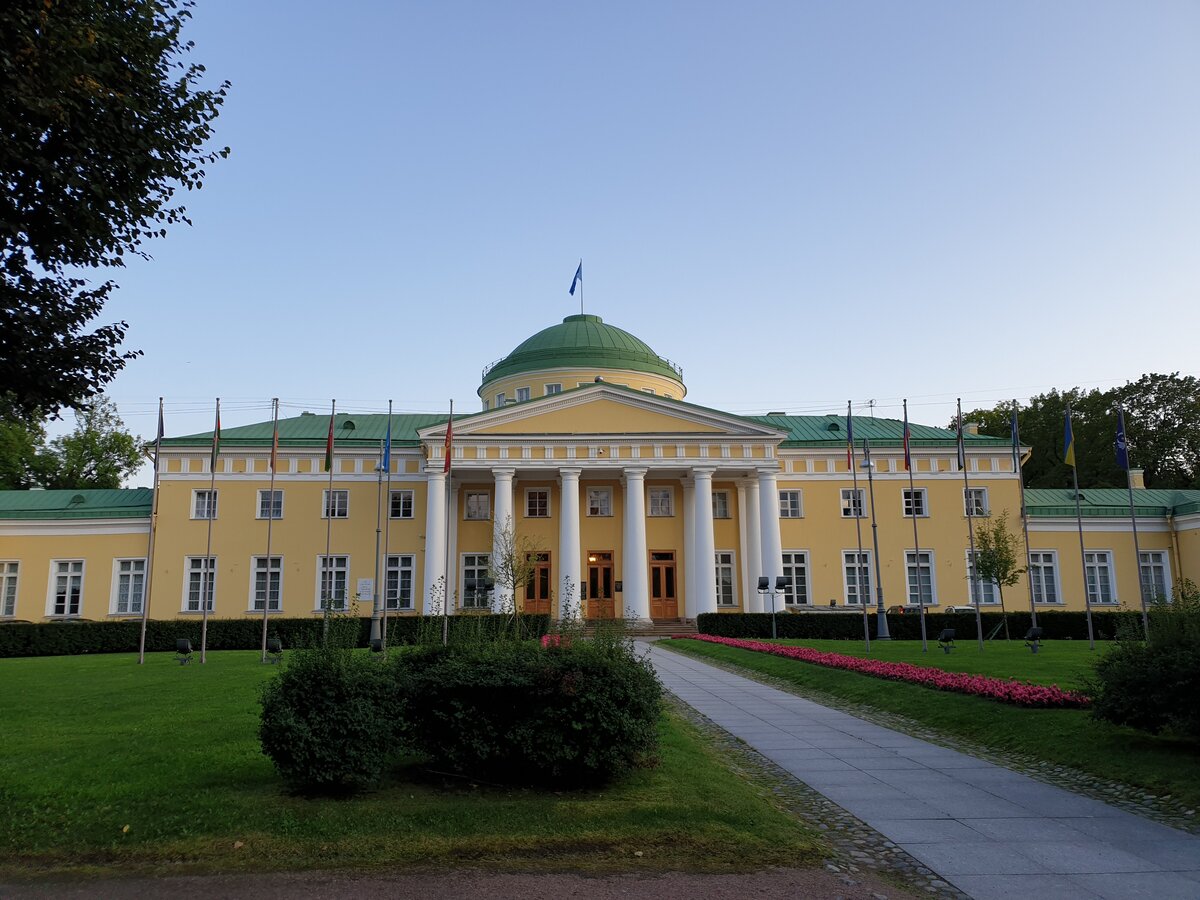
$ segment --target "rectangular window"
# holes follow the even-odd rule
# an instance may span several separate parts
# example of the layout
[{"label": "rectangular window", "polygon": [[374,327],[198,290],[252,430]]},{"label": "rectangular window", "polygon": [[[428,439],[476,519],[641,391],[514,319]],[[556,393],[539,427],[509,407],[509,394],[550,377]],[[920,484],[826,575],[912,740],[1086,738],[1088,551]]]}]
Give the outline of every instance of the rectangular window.
[{"label": "rectangular window", "polygon": [[385,602],[388,610],[407,611],[413,609],[413,582],[415,557],[409,553],[400,555],[388,555],[386,562],[385,587]]},{"label": "rectangular window", "polygon": [[318,580],[316,600],[316,609],[343,611],[347,609],[348,593],[348,556],[342,555],[323,556],[318,556]]},{"label": "rectangular window", "polygon": [[282,556],[260,557],[252,557],[253,585],[252,610],[263,611],[265,606],[269,611],[277,611],[281,609]]},{"label": "rectangular window", "polygon": [[84,562],[80,560],[55,560],[53,566],[51,616],[79,616],[81,607]]},{"label": "rectangular window", "polygon": [[546,488],[532,488],[526,490],[526,518],[549,518],[550,491]]},{"label": "rectangular window", "polygon": [[469,520],[488,520],[490,516],[490,494],[485,491],[468,491],[465,496],[464,519]]},{"label": "rectangular window", "polygon": [[843,551],[843,563],[844,585],[846,604],[852,606],[859,606],[870,601],[872,588],[870,563],[871,555],[869,551],[865,551],[860,555],[855,551]]},{"label": "rectangular window", "polygon": [[194,490],[193,495],[193,506],[192,519],[215,519],[217,515],[217,492],[213,490]]},{"label": "rectangular window", "polygon": [[506,403],[506,394],[503,392],[496,394],[496,408],[498,409],[504,407]]},{"label": "rectangular window", "polygon": [[1030,559],[1029,576],[1032,584],[1035,603],[1055,604],[1060,602],[1055,551],[1047,552],[1030,552]]},{"label": "rectangular window", "polygon": [[865,518],[864,490],[860,489],[841,489],[841,514],[843,518]]},{"label": "rectangular window", "polygon": [[349,492],[345,489],[336,489],[332,491],[325,489],[323,493],[323,509],[322,518],[348,518]]},{"label": "rectangular window", "polygon": [[611,516],[611,490],[608,488],[589,488],[587,493],[588,501],[588,516]]},{"label": "rectangular window", "polygon": [[988,508],[988,499],[987,488],[964,488],[964,514],[973,517],[985,517],[989,515]]},{"label": "rectangular window", "polygon": [[967,573],[971,605],[980,605],[997,604],[999,600],[995,582],[978,578],[975,570],[974,559],[968,550],[967,555]]},{"label": "rectangular window", "polygon": [[146,559],[119,559],[114,561],[114,593],[111,610],[115,615],[141,614],[144,600],[146,565]]},{"label": "rectangular window", "polygon": [[257,519],[273,519],[277,520],[282,518],[283,504],[283,490],[258,490],[258,496]]},{"label": "rectangular window", "polygon": [[788,580],[788,585],[784,598],[785,606],[809,605],[811,602],[808,588],[807,571],[808,553],[803,551],[785,551],[782,556],[783,562],[783,574]]},{"label": "rectangular window", "polygon": [[462,584],[462,609],[485,609],[490,607],[490,598],[489,593],[484,584],[485,580],[488,576],[490,564],[489,554],[474,553],[463,555]]},{"label": "rectangular window", "polygon": [[389,501],[389,517],[393,519],[412,519],[414,515],[414,492],[410,489],[391,490]]},{"label": "rectangular window", "polygon": [[187,578],[184,611],[191,612],[202,612],[201,597],[205,599],[207,609],[212,612],[215,590],[215,557],[204,558],[196,557],[187,557],[186,562]]},{"label": "rectangular window", "polygon": [[559,394],[562,392],[562,387],[561,383],[549,383],[544,386],[544,395],[547,396]]},{"label": "rectangular window", "polygon": [[908,517],[924,517],[928,515],[927,506],[926,489],[904,489],[902,493],[903,499],[903,516]]},{"label": "rectangular window", "polygon": [[716,593],[718,606],[732,607],[736,602],[734,587],[734,554],[729,551],[717,551],[715,555],[716,569]]},{"label": "rectangular window", "polygon": [[801,518],[803,515],[802,504],[802,494],[800,490],[779,490],[780,518]]},{"label": "rectangular window", "polygon": [[531,389],[528,387],[521,387],[516,389],[516,398],[517,402],[521,402],[528,401],[531,397]]},{"label": "rectangular window", "polygon": [[1146,594],[1147,600],[1169,600],[1172,595],[1172,588],[1166,552],[1160,551],[1142,551],[1139,557],[1141,582]]},{"label": "rectangular window", "polygon": [[1118,602],[1114,591],[1112,567],[1112,554],[1108,551],[1089,551],[1084,554],[1088,596],[1091,603],[1111,604]]},{"label": "rectangular window", "polygon": [[15,615],[19,569],[19,563],[15,561],[0,562],[0,617],[11,617]]},{"label": "rectangular window", "polygon": [[906,552],[907,603],[914,606],[922,604],[929,605],[934,603],[933,565],[931,552],[921,551],[918,558],[918,553],[911,551]]},{"label": "rectangular window", "polygon": [[712,493],[713,515],[713,519],[727,519],[731,518],[729,491],[715,491]]},{"label": "rectangular window", "polygon": [[661,517],[673,516],[673,491],[669,488],[649,488],[649,515]]}]

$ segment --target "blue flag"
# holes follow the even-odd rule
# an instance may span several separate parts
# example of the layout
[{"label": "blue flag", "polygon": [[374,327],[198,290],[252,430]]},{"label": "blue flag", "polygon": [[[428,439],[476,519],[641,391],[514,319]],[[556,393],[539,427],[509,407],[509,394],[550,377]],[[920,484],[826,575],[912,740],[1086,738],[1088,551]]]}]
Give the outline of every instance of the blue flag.
[{"label": "blue flag", "polygon": [[390,471],[391,459],[390,461],[391,451],[391,415],[389,415],[383,450],[383,457],[382,466],[385,472]]},{"label": "blue flag", "polygon": [[1127,445],[1125,424],[1122,409],[1118,408],[1118,424],[1115,443],[1116,461],[1118,466],[1125,471],[1129,470],[1128,446]]},{"label": "blue flag", "polygon": [[582,261],[581,259],[569,290],[569,294],[573,296],[575,292],[576,287],[582,283]]}]

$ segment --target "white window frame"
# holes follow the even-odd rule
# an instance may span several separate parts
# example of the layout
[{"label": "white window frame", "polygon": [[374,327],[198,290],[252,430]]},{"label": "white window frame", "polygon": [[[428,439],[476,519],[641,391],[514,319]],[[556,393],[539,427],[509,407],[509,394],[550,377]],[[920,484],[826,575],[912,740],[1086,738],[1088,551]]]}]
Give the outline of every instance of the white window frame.
[{"label": "white window frame", "polygon": [[[1037,550],[1030,552],[1029,571],[1028,576],[1033,582],[1033,589],[1035,604],[1054,606],[1064,606],[1057,555],[1057,550]],[[1047,600],[1044,587],[1047,583],[1043,570],[1047,564],[1051,570],[1051,578],[1048,583],[1054,594],[1055,600]],[[1041,587],[1041,599],[1037,598]],[[1034,581],[1035,568],[1037,572],[1037,577]],[[1040,558],[1036,562],[1035,557]]]},{"label": "white window frame", "polygon": [[1170,564],[1169,553],[1163,550],[1141,550],[1139,557],[1139,577],[1146,590],[1146,596],[1148,600],[1156,600],[1159,595],[1156,589],[1155,569],[1161,569],[1163,590],[1162,599],[1169,601],[1173,595],[1173,587]]},{"label": "white window frame", "polygon": [[[74,558],[52,559],[50,563],[50,576],[48,580],[46,615],[52,618],[77,618],[82,615],[86,572],[86,560]],[[60,576],[68,578],[67,593],[63,613],[54,612],[58,595],[57,581]],[[70,600],[71,582],[78,577],[78,589],[75,603],[76,609],[72,613]],[[58,571],[62,565],[73,567],[76,563],[79,567],[78,572],[69,567],[65,572]]]},{"label": "white window frame", "polygon": [[515,398],[518,403],[527,401],[531,399],[531,387],[517,387],[515,393]]},{"label": "white window frame", "polygon": [[[532,487],[525,490],[525,518],[547,519],[551,517],[551,489],[547,487]],[[535,509],[535,495],[544,495],[544,510]],[[537,506],[541,507],[543,505],[538,501]]]},{"label": "white window frame", "polygon": [[[811,597],[809,579],[809,553],[805,550],[786,550],[782,552],[783,566],[783,574],[788,580],[788,585],[784,595],[784,608],[794,606],[806,607],[811,605]],[[798,592],[798,587],[803,589]]]},{"label": "white window frame", "polygon": [[544,385],[544,396],[548,396],[560,394],[562,391],[562,383],[548,383]]},{"label": "white window frame", "polygon": [[[920,555],[928,559],[929,586],[928,595],[924,600],[924,606],[937,606],[936,561],[934,551],[928,548],[919,548]],[[921,606],[921,598],[913,594],[912,571],[917,550],[905,550],[905,568],[906,606]],[[917,563],[919,579],[919,569],[925,568],[925,563]]]},{"label": "white window frame", "polygon": [[[863,488],[843,488],[840,492],[840,509],[842,518],[866,518],[866,513],[865,493]],[[854,496],[857,491],[857,503],[854,502]],[[854,514],[856,507],[858,515]]]},{"label": "white window frame", "polygon": [[472,596],[470,605],[468,604],[465,590],[465,586],[469,571],[475,573],[472,577],[479,579],[487,577],[490,570],[490,553],[484,552],[470,552],[461,554],[459,570],[459,585],[464,586],[459,592],[459,608],[466,610],[490,609],[491,603],[491,598],[486,591],[481,597],[478,592]]},{"label": "white window frame", "polygon": [[721,519],[732,519],[730,497],[730,492],[727,490],[714,490],[712,494],[713,516],[714,520]]},{"label": "white window frame", "polygon": [[[1093,605],[1110,606],[1117,605],[1119,601],[1113,551],[1109,550],[1084,550],[1084,565],[1087,581],[1085,586],[1090,601]],[[1107,599],[1100,597],[1101,573],[1107,575]],[[1095,574],[1096,584],[1096,589],[1093,593],[1093,569]]]},{"label": "white window frame", "polygon": [[[415,554],[389,554],[385,559],[384,605],[390,611],[405,612],[414,610],[415,584]],[[402,577],[407,572],[407,589]]]},{"label": "white window frame", "polygon": [[674,517],[674,490],[669,487],[656,486],[648,488],[649,500],[647,512],[648,517]]},{"label": "white window frame", "polygon": [[[143,556],[133,558],[113,558],[109,614],[116,616],[140,616],[145,599],[146,560]],[[127,576],[131,586],[135,575],[141,575],[140,589],[136,604],[133,601],[132,589],[126,604],[127,609],[121,610],[121,590],[122,582]],[[129,571],[121,571],[124,564],[130,564]],[[135,570],[132,565],[140,562],[141,570]]]},{"label": "white window frame", "polygon": [[[464,493],[463,516],[463,521],[489,521],[491,517],[491,495],[489,490],[469,490]],[[482,511],[478,510],[480,496],[482,499]],[[477,502],[475,504],[471,503],[474,498]],[[473,504],[476,508],[473,511]]]},{"label": "white window frame", "polygon": [[506,404],[506,392],[500,392],[496,394],[496,408],[498,409],[503,408]]},{"label": "white window frame", "polygon": [[[847,607],[861,609],[863,605],[871,606],[874,589],[872,567],[872,551],[865,548],[859,558],[858,550],[842,550],[843,603]],[[858,596],[858,581],[857,572],[852,573],[851,569],[857,556],[858,558],[858,567],[864,571],[864,576],[862,580],[865,593],[865,605],[861,602],[863,598]],[[852,593],[855,599],[851,600]]]},{"label": "white window frame", "polygon": [[[283,555],[272,554],[269,558],[265,555],[251,556],[249,592],[247,612],[263,613],[263,607],[259,602],[267,604],[269,613],[282,611],[283,581]],[[259,600],[259,574],[264,574],[264,598]],[[277,561],[277,565],[269,565],[265,569],[262,564],[268,560]],[[275,601],[271,603],[272,581],[274,581]]]},{"label": "white window frame", "polygon": [[[216,489],[192,489],[191,519],[200,520],[217,519],[219,514],[219,495]],[[205,507],[201,510],[202,497],[205,498]]]},{"label": "white window frame", "polygon": [[[395,520],[410,520],[414,518],[415,504],[415,493],[413,489],[391,489],[388,504],[388,518]],[[394,514],[397,501],[399,501],[401,515]],[[407,505],[407,515],[403,514]]]},{"label": "white window frame", "polygon": [[322,489],[322,519],[349,519],[350,498],[348,489],[343,488],[334,490]]},{"label": "white window frame", "polygon": [[[346,612],[349,608],[350,588],[351,557],[347,554],[332,553],[327,556],[323,554],[317,555],[314,603],[314,612],[324,612],[323,602],[325,571],[330,570],[330,612]],[[338,590],[337,577],[340,571],[344,577],[341,598],[336,596]],[[344,561],[339,567],[338,560]]]},{"label": "white window frame", "polygon": [[[902,488],[902,513],[904,518],[927,518],[929,514],[928,492],[926,488]],[[914,509],[919,509],[917,510],[914,517]]]},{"label": "white window frame", "polygon": [[20,560],[0,560],[0,618],[10,618],[15,617],[17,600],[19,595]]},{"label": "white window frame", "polygon": [[999,605],[999,588],[995,581],[989,581],[975,577],[974,558],[968,548],[965,556],[965,560],[968,583],[968,604],[975,605],[977,598],[980,608]]},{"label": "white window frame", "polygon": [[[207,592],[208,611],[212,612],[215,606],[215,588],[217,577],[217,556],[209,556],[205,567],[205,557],[189,556],[185,558],[181,612],[199,614],[203,613],[203,592]],[[197,594],[194,609],[191,604],[191,591],[193,576],[197,576]],[[207,582],[203,579],[207,568]]]},{"label": "white window frame", "polygon": [[794,519],[803,517],[803,497],[801,489],[779,489],[779,498],[780,518]]},{"label": "white window frame", "polygon": [[[736,608],[738,603],[736,555],[733,550],[716,550],[714,558],[715,566],[716,599],[718,608]],[[723,574],[726,580],[723,586],[722,579]]]},{"label": "white window frame", "polygon": [[987,487],[970,487],[963,489],[964,511],[964,516],[968,516],[968,498],[972,496],[977,500],[969,513],[971,517],[987,517],[990,513],[990,507]]},{"label": "white window frame", "polygon": [[[612,517],[612,491],[610,487],[587,488],[587,517]],[[593,500],[601,501],[594,505]]]},{"label": "white window frame", "polygon": [[[259,489],[257,493],[256,519],[277,521],[283,518],[284,493],[282,489],[274,489],[273,493],[277,496],[278,503],[273,502],[276,498],[268,499],[267,495],[273,494],[271,489]],[[270,502],[270,509],[265,505]],[[277,505],[278,512],[274,512]]]}]

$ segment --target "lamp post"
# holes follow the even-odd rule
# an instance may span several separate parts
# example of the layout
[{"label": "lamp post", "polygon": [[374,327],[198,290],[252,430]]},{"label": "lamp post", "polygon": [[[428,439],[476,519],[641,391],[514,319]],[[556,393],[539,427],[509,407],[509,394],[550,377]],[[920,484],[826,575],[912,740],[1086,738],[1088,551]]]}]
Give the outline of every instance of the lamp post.
[{"label": "lamp post", "polygon": [[757,592],[764,595],[769,594],[771,597],[772,639],[777,639],[777,631],[775,597],[779,595],[785,595],[790,587],[791,578],[780,575],[775,578],[774,590],[772,590],[769,576],[759,576],[757,584]]},{"label": "lamp post", "polygon": [[870,456],[869,440],[864,438],[864,459],[861,465],[867,469],[872,523],[872,536],[874,552],[874,563],[876,582],[877,610],[876,621],[876,640],[884,641],[891,640],[887,621],[881,577],[881,568],[879,550],[875,501],[873,487],[873,476],[874,464]]}]

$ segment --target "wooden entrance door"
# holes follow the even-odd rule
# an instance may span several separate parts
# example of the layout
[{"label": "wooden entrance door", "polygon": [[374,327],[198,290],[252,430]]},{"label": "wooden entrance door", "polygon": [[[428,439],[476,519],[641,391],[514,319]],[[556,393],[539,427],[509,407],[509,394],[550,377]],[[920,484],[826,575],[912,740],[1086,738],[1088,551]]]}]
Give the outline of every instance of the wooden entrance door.
[{"label": "wooden entrance door", "polygon": [[611,551],[590,551],[587,556],[588,566],[586,612],[587,618],[614,618],[613,555]]},{"label": "wooden entrance door", "polygon": [[650,613],[652,619],[666,619],[678,617],[678,608],[676,586],[675,552],[670,551],[650,551]]},{"label": "wooden entrance door", "polygon": [[550,554],[546,552],[530,553],[527,558],[531,567],[529,571],[530,576],[525,586],[524,612],[534,614],[551,614],[550,592],[551,588],[551,571]]}]

